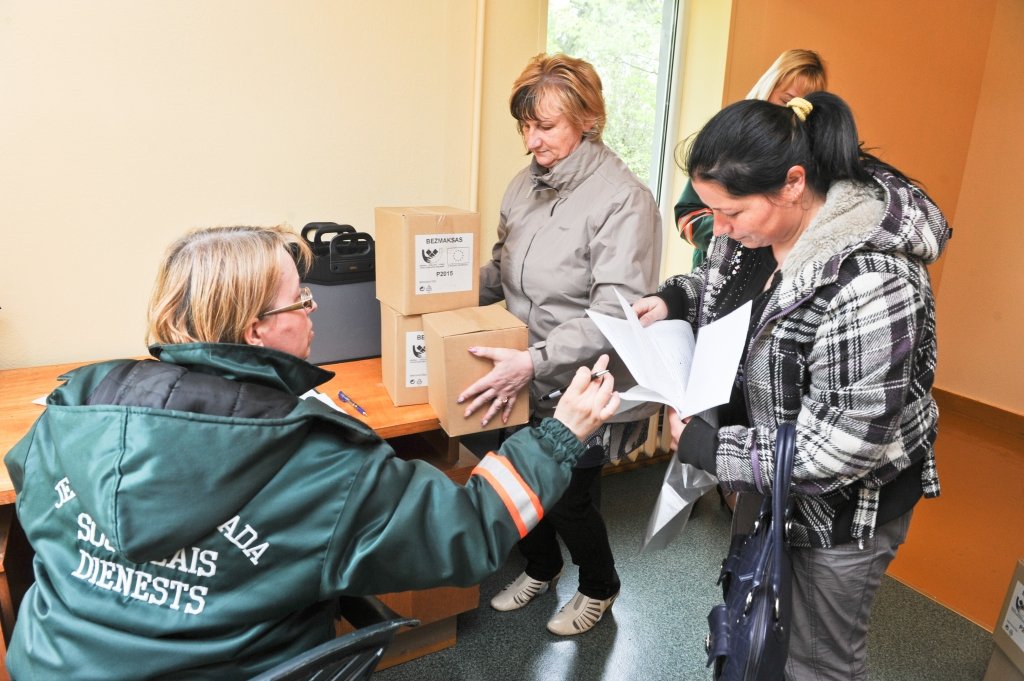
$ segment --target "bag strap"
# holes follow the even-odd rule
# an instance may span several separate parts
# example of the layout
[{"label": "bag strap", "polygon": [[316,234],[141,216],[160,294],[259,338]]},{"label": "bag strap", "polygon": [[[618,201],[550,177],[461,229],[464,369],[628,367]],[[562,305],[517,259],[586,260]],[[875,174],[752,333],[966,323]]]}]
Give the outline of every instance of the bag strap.
[{"label": "bag strap", "polygon": [[[791,475],[795,453],[795,427],[791,424],[784,424],[778,427],[775,457],[774,483],[771,493],[762,498],[759,515],[750,534],[756,534],[763,531],[771,535],[771,541],[767,542],[767,549],[760,553],[753,574],[753,591],[765,583],[775,599],[774,605],[777,618],[779,613],[779,594],[781,590],[782,572],[782,553],[786,550],[785,541],[785,525],[787,521]],[[762,530],[758,528],[761,523],[767,523],[767,527]]]},{"label": "bag strap", "polygon": [[795,456],[796,440],[795,426],[790,423],[779,425],[777,432],[773,489],[773,516],[785,519],[789,499],[792,471]]},{"label": "bag strap", "polygon": [[779,426],[777,432],[773,489],[773,514],[777,517],[783,518],[786,513],[789,497],[793,464],[794,462],[796,438],[794,424],[787,423]]},{"label": "bag strap", "polygon": [[[772,549],[775,554],[772,564],[771,587],[774,598],[778,601],[782,577],[782,565],[781,554],[785,549],[785,526],[788,520],[788,511],[792,471],[795,455],[796,436],[794,424],[787,423],[779,426],[777,433],[774,479],[772,494],[772,519],[771,530],[773,534]],[[778,617],[778,605],[776,601],[775,608]]]}]

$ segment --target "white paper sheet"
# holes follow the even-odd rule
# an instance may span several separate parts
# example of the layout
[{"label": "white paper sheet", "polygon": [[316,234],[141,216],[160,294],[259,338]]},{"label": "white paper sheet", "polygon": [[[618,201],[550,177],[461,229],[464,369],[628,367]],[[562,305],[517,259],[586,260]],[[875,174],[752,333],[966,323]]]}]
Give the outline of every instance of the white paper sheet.
[{"label": "white paper sheet", "polygon": [[728,402],[749,328],[752,304],[748,302],[735,311],[702,328],[699,334],[687,383],[685,404],[681,414],[685,417]]},{"label": "white paper sheet", "polygon": [[616,290],[625,318],[621,319],[588,310],[588,314],[616,350],[638,385],[620,394],[624,401],[633,402],[654,401],[672,406],[683,418],[728,401],[749,326],[751,304],[747,303],[732,313],[702,328],[695,344],[690,325],[680,320],[663,320],[644,328],[630,305]]},{"label": "white paper sheet", "polygon": [[330,397],[314,389],[311,389],[299,397],[302,399],[306,399],[311,398],[316,399],[326,404],[335,410],[340,412],[345,413]]}]

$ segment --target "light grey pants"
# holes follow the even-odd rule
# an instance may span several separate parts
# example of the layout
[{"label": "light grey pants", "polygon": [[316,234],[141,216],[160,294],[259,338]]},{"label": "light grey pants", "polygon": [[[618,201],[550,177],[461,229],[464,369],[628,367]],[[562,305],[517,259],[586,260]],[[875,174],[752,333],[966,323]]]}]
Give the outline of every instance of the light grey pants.
[{"label": "light grey pants", "polygon": [[883,576],[901,544],[905,541],[913,509],[877,529],[873,539],[864,541],[862,549],[856,541],[828,549],[794,548],[792,552],[793,576],[793,618],[786,674],[787,681],[853,681],[866,679],[867,636],[872,606]]}]

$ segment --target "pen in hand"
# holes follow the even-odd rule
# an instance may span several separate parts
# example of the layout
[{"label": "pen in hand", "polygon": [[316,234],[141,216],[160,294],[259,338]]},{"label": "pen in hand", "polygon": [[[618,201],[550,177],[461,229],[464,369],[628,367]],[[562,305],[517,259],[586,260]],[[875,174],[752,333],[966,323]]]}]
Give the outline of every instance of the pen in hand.
[{"label": "pen in hand", "polygon": [[[569,386],[565,386],[551,391],[540,398],[541,401],[546,401],[555,399],[559,397],[567,390]],[[591,373],[591,380],[595,380],[611,371],[607,369]]]},{"label": "pen in hand", "polygon": [[342,402],[350,404],[357,412],[364,416],[368,413],[358,404],[346,395],[343,391],[339,390],[338,393],[338,397]]}]

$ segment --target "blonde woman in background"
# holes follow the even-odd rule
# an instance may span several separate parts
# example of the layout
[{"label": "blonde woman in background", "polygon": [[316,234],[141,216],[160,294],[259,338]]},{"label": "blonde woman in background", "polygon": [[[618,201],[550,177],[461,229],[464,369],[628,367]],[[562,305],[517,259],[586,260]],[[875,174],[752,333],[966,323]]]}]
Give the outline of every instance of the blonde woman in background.
[{"label": "blonde woman in background", "polygon": [[[827,89],[827,73],[821,57],[814,51],[802,49],[791,49],[782,53],[756,83],[744,99],[762,100],[783,106],[795,97],[802,97],[808,93]],[[697,268],[705,261],[712,234],[713,221],[710,210],[704,205],[688,180],[686,185],[674,209],[675,220],[681,237],[694,247],[693,268]]]}]

